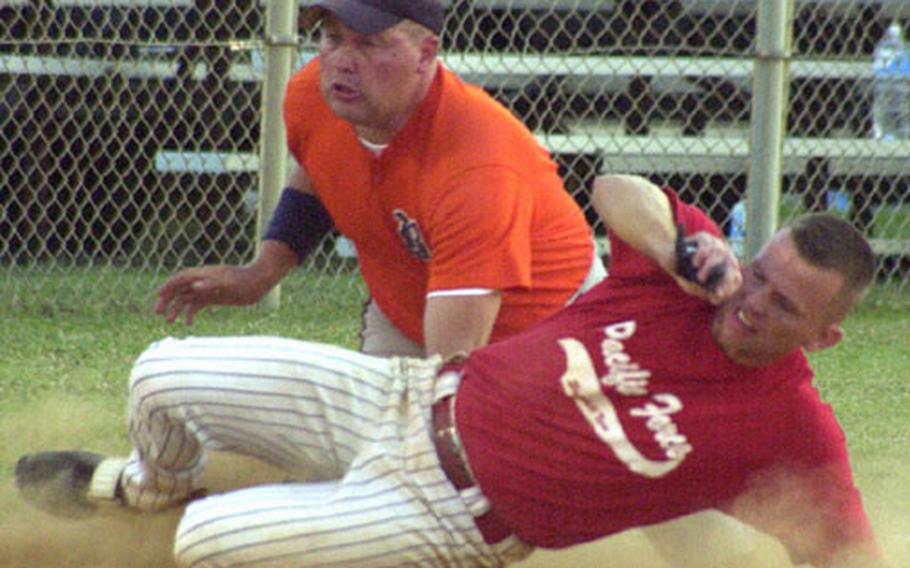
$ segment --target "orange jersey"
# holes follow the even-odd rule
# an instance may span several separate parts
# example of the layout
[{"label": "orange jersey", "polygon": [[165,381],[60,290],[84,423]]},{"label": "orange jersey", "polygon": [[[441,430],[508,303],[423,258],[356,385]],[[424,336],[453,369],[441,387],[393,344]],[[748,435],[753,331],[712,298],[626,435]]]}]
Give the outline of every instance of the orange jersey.
[{"label": "orange jersey", "polygon": [[427,97],[406,125],[379,156],[362,146],[351,124],[336,118],[319,93],[319,59],[299,71],[288,84],[284,107],[289,150],[310,178],[316,193],[332,217],[337,229],[355,244],[363,276],[372,297],[393,324],[412,340],[423,346],[423,317],[427,293],[473,287],[502,291],[501,307],[490,341],[516,333],[560,309],[578,288],[590,269],[593,256],[591,233],[581,209],[564,189],[555,164],[522,123],[479,88],[466,84],[441,66]]}]

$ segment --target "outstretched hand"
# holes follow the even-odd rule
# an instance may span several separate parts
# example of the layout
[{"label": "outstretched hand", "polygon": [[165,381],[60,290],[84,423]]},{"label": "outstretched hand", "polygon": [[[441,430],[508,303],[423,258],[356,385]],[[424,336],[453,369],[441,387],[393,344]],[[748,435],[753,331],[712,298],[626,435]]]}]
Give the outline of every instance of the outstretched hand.
[{"label": "outstretched hand", "polygon": [[184,312],[186,325],[191,325],[197,312],[209,305],[219,305],[240,306],[254,304],[264,293],[255,274],[248,267],[224,266],[219,265],[186,269],[172,276],[158,289],[155,313],[164,316],[168,324],[173,323]]},{"label": "outstretched hand", "polygon": [[[732,250],[725,241],[706,232],[699,232],[687,237],[680,236],[681,241],[677,241],[677,270],[674,276],[679,284],[687,293],[701,297],[714,304],[718,304],[735,293],[742,284],[742,273],[740,264]],[[687,259],[680,263],[684,255]]]}]

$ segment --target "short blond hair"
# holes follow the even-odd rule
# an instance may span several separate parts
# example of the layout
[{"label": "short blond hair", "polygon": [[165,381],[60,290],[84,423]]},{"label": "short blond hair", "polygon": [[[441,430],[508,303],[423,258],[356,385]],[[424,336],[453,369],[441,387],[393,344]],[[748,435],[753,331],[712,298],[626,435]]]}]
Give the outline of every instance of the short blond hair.
[{"label": "short blond hair", "polygon": [[409,36],[415,43],[419,43],[428,37],[436,37],[436,35],[433,31],[419,23],[408,19],[404,19],[395,26]]},{"label": "short blond hair", "polygon": [[875,256],[868,241],[862,233],[845,220],[827,213],[815,213],[801,216],[787,225],[799,255],[809,263],[819,268],[835,271],[843,277],[843,286],[835,301],[834,310],[835,318],[843,319],[864,296],[874,278],[876,263]]}]

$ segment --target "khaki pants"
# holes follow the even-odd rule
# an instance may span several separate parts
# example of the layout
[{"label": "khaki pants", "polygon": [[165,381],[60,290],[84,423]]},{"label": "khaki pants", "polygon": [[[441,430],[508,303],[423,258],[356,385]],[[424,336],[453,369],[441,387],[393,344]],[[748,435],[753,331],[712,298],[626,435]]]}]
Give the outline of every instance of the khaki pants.
[{"label": "khaki pants", "polygon": [[[360,352],[370,355],[384,357],[395,356],[424,358],[424,349],[408,338],[397,328],[393,325],[375,302],[371,299],[365,304],[362,320]],[[605,278],[607,274],[601,259],[596,253],[596,246],[595,253],[589,273],[577,291],[568,301],[567,305],[573,302],[584,293]]]}]

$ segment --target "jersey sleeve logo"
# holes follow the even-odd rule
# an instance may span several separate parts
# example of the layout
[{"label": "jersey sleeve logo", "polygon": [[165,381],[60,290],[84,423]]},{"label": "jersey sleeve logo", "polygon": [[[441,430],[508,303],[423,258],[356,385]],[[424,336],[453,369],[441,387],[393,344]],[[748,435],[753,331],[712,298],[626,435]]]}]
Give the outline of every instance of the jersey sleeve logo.
[{"label": "jersey sleeve logo", "polygon": [[431,258],[431,254],[429,249],[426,244],[417,222],[409,217],[406,212],[401,209],[395,209],[392,213],[397,225],[398,234],[405,247],[413,256],[422,261],[429,262]]},{"label": "jersey sleeve logo", "polygon": [[[605,327],[606,336],[601,346],[608,372],[602,379],[597,376],[592,359],[584,345],[576,339],[565,338],[558,341],[566,357],[566,369],[560,380],[566,395],[573,400],[598,437],[611,448],[615,456],[633,472],[644,477],[659,478],[676,469],[693,449],[685,435],[680,432],[672,416],[684,408],[682,402],[673,394],[661,393],[648,396],[647,385],[650,373],[632,362],[624,351],[622,342],[635,333],[635,322],[624,322]],[[664,453],[665,460],[653,460],[642,454],[629,439],[615,405],[603,391],[603,387],[611,388],[620,396],[647,396],[644,403],[631,408],[628,412],[629,419],[642,421]]]}]

